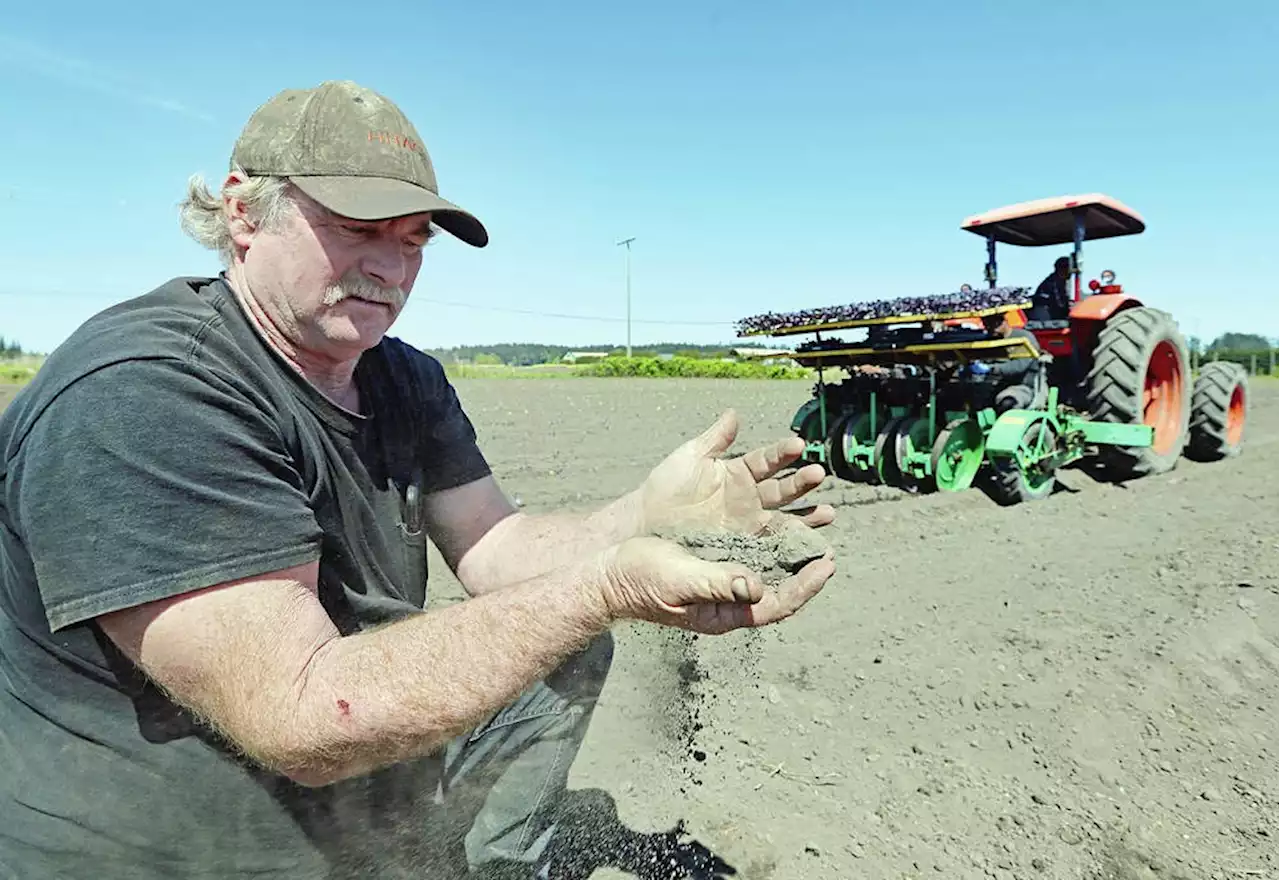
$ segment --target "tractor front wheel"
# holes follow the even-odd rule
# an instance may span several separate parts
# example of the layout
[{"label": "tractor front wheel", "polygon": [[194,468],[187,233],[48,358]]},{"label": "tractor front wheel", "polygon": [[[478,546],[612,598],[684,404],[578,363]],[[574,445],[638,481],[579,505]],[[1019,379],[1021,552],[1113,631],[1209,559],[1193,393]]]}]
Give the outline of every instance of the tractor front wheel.
[{"label": "tractor front wheel", "polygon": [[1150,307],[1133,307],[1111,316],[1099,334],[1085,391],[1092,420],[1125,424],[1145,424],[1153,428],[1153,441],[1150,447],[1100,446],[1099,457],[1121,479],[1164,473],[1174,468],[1186,444],[1189,427],[1191,386],[1187,345],[1170,314]]},{"label": "tractor front wheel", "polygon": [[1248,394],[1248,374],[1239,364],[1218,361],[1205,364],[1194,385],[1191,405],[1190,436],[1186,451],[1187,458],[1201,462],[1214,461],[1237,455],[1241,447],[1247,414]]}]

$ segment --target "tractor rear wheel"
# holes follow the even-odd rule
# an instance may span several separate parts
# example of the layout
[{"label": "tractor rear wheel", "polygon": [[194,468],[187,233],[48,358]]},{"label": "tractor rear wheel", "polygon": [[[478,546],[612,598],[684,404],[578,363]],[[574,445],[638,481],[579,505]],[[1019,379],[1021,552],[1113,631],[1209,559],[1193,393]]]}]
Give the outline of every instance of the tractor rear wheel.
[{"label": "tractor rear wheel", "polygon": [[1170,314],[1150,307],[1133,307],[1111,316],[1099,334],[1085,391],[1092,420],[1125,424],[1146,424],[1154,429],[1153,443],[1150,447],[1100,446],[1099,457],[1120,478],[1139,477],[1166,472],[1174,468],[1187,442],[1190,413],[1190,383],[1187,345]]},{"label": "tractor rear wheel", "polygon": [[1205,364],[1194,385],[1192,394],[1189,441],[1186,450],[1187,458],[1204,462],[1218,460],[1237,455],[1240,451],[1247,414],[1248,398],[1248,374],[1239,364],[1218,361]]}]

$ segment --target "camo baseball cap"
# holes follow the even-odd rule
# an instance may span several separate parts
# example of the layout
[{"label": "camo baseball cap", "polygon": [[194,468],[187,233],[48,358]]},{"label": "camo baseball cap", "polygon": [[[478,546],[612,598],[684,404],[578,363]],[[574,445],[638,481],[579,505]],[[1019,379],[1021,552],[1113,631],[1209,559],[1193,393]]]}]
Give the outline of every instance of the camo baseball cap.
[{"label": "camo baseball cap", "polygon": [[433,164],[417,131],[396,104],[379,93],[349,81],[327,81],[311,89],[284,89],[252,113],[233,149],[231,162],[249,173],[283,177],[330,211],[356,220],[379,220],[430,211],[435,224],[475,248],[488,244],[488,232],[475,215],[440,197]]}]

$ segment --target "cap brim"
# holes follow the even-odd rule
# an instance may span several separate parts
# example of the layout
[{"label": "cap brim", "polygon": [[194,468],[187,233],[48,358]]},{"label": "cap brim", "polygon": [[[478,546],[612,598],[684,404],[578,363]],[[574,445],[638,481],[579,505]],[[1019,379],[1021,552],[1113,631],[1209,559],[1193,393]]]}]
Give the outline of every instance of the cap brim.
[{"label": "cap brim", "polygon": [[302,192],[336,214],[358,220],[380,220],[427,212],[432,213],[432,222],[464,242],[478,248],[488,244],[487,230],[474,215],[424,188],[397,179],[369,177],[304,176],[289,178]]}]

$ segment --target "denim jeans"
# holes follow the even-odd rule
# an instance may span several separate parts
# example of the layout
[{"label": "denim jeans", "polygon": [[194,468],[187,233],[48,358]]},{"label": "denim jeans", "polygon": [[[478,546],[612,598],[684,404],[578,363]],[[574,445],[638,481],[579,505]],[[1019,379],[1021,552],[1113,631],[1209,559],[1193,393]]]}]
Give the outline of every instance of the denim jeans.
[{"label": "denim jeans", "polygon": [[554,829],[551,817],[565,785],[611,665],[614,645],[611,633],[604,634],[475,730],[457,738],[446,748],[442,762],[442,778],[436,793],[455,858],[465,858],[466,869],[473,869],[486,862],[500,860],[532,863],[540,856]]}]

